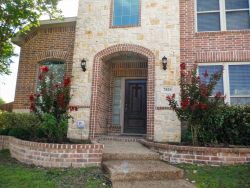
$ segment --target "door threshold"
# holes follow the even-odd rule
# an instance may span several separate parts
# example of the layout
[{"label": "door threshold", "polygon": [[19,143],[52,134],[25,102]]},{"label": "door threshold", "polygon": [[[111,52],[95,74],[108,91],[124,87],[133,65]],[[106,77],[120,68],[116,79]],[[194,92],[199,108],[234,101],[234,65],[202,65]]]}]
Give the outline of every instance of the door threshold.
[{"label": "door threshold", "polygon": [[121,136],[133,136],[144,137],[148,134],[143,134],[129,133],[122,133]]}]

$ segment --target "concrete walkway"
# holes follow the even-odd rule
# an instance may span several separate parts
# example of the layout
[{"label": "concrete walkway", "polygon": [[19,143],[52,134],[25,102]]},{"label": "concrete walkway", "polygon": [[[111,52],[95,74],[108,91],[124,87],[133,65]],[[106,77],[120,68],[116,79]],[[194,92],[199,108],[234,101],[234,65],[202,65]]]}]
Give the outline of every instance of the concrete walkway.
[{"label": "concrete walkway", "polygon": [[195,186],[190,183],[183,180],[183,170],[167,164],[167,163],[160,161],[159,155],[145,147],[136,141],[136,139],[130,139],[126,137],[122,137],[118,139],[102,139],[98,141],[104,144],[104,148],[103,161],[102,165],[105,170],[110,174],[113,185],[113,188],[194,188]]}]

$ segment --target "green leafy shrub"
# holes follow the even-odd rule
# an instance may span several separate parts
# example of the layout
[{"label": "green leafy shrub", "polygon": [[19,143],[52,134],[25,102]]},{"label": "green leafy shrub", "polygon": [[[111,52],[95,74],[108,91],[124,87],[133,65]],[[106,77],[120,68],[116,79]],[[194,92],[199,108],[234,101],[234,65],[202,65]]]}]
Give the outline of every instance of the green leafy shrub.
[{"label": "green leafy shrub", "polygon": [[61,142],[65,139],[67,135],[68,121],[67,119],[61,119],[58,121],[53,115],[49,114],[44,114],[42,118],[41,130],[40,134],[44,134],[48,140],[48,141],[53,142]]},{"label": "green leafy shrub", "polygon": [[13,136],[20,139],[29,140],[31,138],[32,134],[32,133],[29,129],[25,128],[13,128],[9,130],[8,133],[9,136]]},{"label": "green leafy shrub", "polygon": [[[4,112],[0,113],[0,134],[5,135],[9,135],[9,132],[13,129],[17,129],[11,132],[14,134],[13,132],[22,132],[21,129],[26,131],[23,131],[23,133],[25,132],[24,137],[27,137],[27,131],[31,133],[29,134],[32,135],[33,135],[40,124],[40,120],[39,119],[36,115],[27,113],[17,113],[7,112]],[[17,134],[20,135],[19,133]]]},{"label": "green leafy shrub", "polygon": [[202,123],[202,128],[199,134],[199,141],[204,145],[210,144],[239,145],[250,145],[250,106],[229,106],[225,105],[217,108],[210,112],[206,116],[207,118],[202,120],[201,125]]}]

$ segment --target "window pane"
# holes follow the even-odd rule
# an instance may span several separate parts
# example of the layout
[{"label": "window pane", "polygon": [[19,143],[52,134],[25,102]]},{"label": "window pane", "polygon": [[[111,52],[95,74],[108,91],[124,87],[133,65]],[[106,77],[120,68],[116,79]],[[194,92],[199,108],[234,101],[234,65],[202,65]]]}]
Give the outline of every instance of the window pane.
[{"label": "window pane", "polygon": [[230,89],[230,95],[233,96],[249,95],[250,98],[250,65],[230,65],[229,68]]},{"label": "window pane", "polygon": [[219,0],[197,0],[197,10],[198,12],[203,11],[208,11],[219,10]]},{"label": "window pane", "polygon": [[116,26],[137,25],[138,25],[139,21],[139,0],[114,0],[113,25]]},{"label": "window pane", "polygon": [[248,9],[249,7],[249,0],[225,0],[226,8],[226,10],[235,9]]},{"label": "window pane", "polygon": [[[42,66],[46,66],[50,69],[49,70],[47,74],[48,75],[45,79],[46,83],[49,83],[50,79],[50,76],[49,75],[53,74],[54,78],[54,84],[59,84],[63,82],[64,74],[64,64],[63,62],[51,61],[46,61],[48,62],[43,62],[43,63],[39,65],[39,76],[41,72],[40,71],[40,67]],[[37,91],[40,87],[38,80],[37,78],[37,89],[36,87]]]},{"label": "window pane", "polygon": [[116,79],[114,82],[113,95],[113,99],[112,116],[112,123],[115,125],[120,125],[120,115],[121,103],[120,99],[121,93],[121,79]]},{"label": "window pane", "polygon": [[198,17],[198,31],[220,31],[220,13],[199,13],[197,17]]},{"label": "window pane", "polygon": [[245,105],[250,104],[250,97],[231,97],[230,101],[231,105]]},{"label": "window pane", "polygon": [[[207,83],[209,82],[211,75],[217,72],[221,72],[223,69],[224,68],[220,65],[214,65],[212,66],[199,66],[199,73],[201,80],[206,82]],[[212,95],[214,95],[218,92],[220,92],[224,94],[223,77],[222,75],[221,79],[220,79],[215,87],[213,93],[212,91]],[[208,76],[209,77],[204,77],[204,74],[207,70]]]},{"label": "window pane", "polygon": [[227,26],[227,30],[235,30],[244,29],[248,29],[250,28],[249,21],[250,21],[249,18],[249,11],[235,11],[237,12],[233,11],[235,12],[227,12],[226,14]]}]

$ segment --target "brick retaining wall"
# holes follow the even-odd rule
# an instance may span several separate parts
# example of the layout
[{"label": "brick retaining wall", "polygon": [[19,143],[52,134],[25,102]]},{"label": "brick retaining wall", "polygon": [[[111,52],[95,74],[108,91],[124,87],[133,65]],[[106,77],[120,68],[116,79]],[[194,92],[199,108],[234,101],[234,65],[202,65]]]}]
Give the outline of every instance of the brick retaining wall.
[{"label": "brick retaining wall", "polygon": [[162,161],[163,160],[172,163],[182,163],[195,164],[218,165],[226,165],[239,164],[250,163],[250,148],[222,148],[202,147],[182,146],[165,144],[159,143],[150,142],[145,140],[140,140],[139,142],[148,147],[160,153]]},{"label": "brick retaining wall", "polygon": [[7,136],[0,136],[0,149],[9,149],[12,157],[16,159],[21,162],[28,164],[33,164],[37,166],[48,167],[72,167],[79,168],[77,167],[96,166],[100,166],[102,160],[102,156],[104,145],[95,143],[93,144],[53,144],[41,143],[26,141],[21,140],[13,137]]}]

